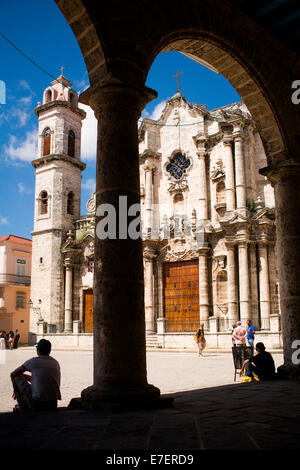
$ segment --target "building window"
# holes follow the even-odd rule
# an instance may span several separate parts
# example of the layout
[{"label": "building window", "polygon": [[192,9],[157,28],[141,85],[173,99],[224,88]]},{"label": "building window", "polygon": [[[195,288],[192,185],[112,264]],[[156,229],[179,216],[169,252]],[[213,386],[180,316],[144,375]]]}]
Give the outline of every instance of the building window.
[{"label": "building window", "polygon": [[51,146],[51,132],[49,128],[48,128],[46,129],[45,129],[43,137],[43,156],[46,156],[50,154]]},{"label": "building window", "polygon": [[185,157],[181,152],[178,152],[172,159],[168,165],[167,164],[166,170],[177,180],[181,179],[181,178],[186,172],[187,168],[189,168],[190,164],[190,160]]},{"label": "building window", "polygon": [[43,215],[48,213],[48,193],[46,191],[42,191],[42,192],[40,196],[40,214]]},{"label": "building window", "polygon": [[16,295],[16,306],[17,310],[19,308],[25,308],[25,295],[26,294],[22,293],[17,292]]},{"label": "building window", "polygon": [[52,101],[52,94],[51,90],[47,90],[45,96],[45,103],[48,103]]},{"label": "building window", "polygon": [[19,276],[25,276],[26,274],[26,260],[22,259],[17,259],[16,266],[16,275]]},{"label": "building window", "polygon": [[68,194],[67,201],[67,214],[73,215],[74,213],[74,196],[73,192],[69,192]]},{"label": "building window", "polygon": [[68,155],[72,157],[75,157],[75,134],[71,129],[68,134]]},{"label": "building window", "polygon": [[93,273],[94,271],[94,259],[92,258],[90,258],[88,262],[88,272],[89,272]]}]

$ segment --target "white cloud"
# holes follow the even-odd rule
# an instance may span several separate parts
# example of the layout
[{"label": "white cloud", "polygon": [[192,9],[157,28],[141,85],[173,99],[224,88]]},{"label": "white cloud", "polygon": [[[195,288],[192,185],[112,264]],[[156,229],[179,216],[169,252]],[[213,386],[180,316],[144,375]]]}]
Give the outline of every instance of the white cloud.
[{"label": "white cloud", "polygon": [[95,179],[91,178],[82,183],[82,188],[89,191],[95,191],[96,182]]},{"label": "white cloud", "polygon": [[4,217],[0,216],[0,225],[7,225],[8,223],[8,221],[6,217]]},{"label": "white cloud", "polygon": [[36,158],[37,150],[38,132],[35,128],[34,130],[27,132],[24,140],[20,139],[19,141],[15,136],[10,135],[8,145],[3,145],[3,151],[4,155],[7,159],[15,161],[16,160],[26,161],[28,162]]},{"label": "white cloud", "polygon": [[160,117],[163,110],[164,109],[169,98],[163,100],[156,105],[151,114],[147,116],[150,119],[154,120],[158,120]]},{"label": "white cloud", "polygon": [[86,118],[82,122],[81,148],[81,156],[82,160],[96,160],[97,140],[97,119],[95,118],[93,110],[88,106],[83,104],[79,104],[79,107],[83,109],[87,114]]},{"label": "white cloud", "polygon": [[25,126],[29,118],[29,113],[27,113],[24,109],[16,108],[12,110],[11,111],[11,115],[13,118],[17,118],[18,121],[17,126],[20,127]]},{"label": "white cloud", "polygon": [[28,90],[32,91],[31,90],[29,83],[25,80],[20,80],[19,83],[21,87],[27,90]]},{"label": "white cloud", "polygon": [[18,183],[18,189],[20,193],[29,194],[33,191],[31,189],[27,187],[21,182],[22,183]]}]

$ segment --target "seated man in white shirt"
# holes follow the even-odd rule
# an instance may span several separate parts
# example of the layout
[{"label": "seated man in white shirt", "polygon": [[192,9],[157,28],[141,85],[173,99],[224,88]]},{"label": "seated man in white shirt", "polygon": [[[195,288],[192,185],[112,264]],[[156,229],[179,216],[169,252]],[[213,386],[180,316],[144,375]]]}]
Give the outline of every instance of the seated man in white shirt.
[{"label": "seated man in white shirt", "polygon": [[[11,377],[14,389],[13,399],[17,399],[20,411],[31,409],[36,410],[53,410],[57,408],[57,400],[61,400],[60,387],[60,368],[59,364],[54,358],[50,356],[51,348],[51,342],[45,339],[41,339],[36,345],[37,351],[37,356],[28,360],[21,366],[16,369],[11,373]],[[24,373],[27,371],[31,372],[31,375]]]}]

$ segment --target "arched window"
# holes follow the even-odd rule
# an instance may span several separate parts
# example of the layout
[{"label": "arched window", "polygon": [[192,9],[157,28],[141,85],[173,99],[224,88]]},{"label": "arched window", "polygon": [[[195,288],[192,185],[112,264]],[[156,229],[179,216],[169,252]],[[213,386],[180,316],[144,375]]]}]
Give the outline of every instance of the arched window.
[{"label": "arched window", "polygon": [[49,155],[50,154],[51,146],[51,132],[49,128],[47,128],[44,130],[43,139],[43,156]]},{"label": "arched window", "polygon": [[69,192],[68,194],[67,201],[67,214],[73,215],[74,213],[74,196],[73,192]]},{"label": "arched window", "polygon": [[42,191],[40,195],[40,213],[41,215],[49,213],[48,212],[48,193],[46,191]]},{"label": "arched window", "polygon": [[75,157],[75,134],[71,129],[68,134],[68,155],[72,157]]},{"label": "arched window", "polygon": [[45,94],[45,103],[48,103],[52,101],[52,94],[51,90],[47,90]]},{"label": "arched window", "polygon": [[70,102],[73,106],[75,103],[75,95],[72,93],[71,92],[69,96]]},{"label": "arched window", "polygon": [[218,204],[222,203],[226,203],[226,196],[225,183],[222,181],[218,183],[216,187],[216,203]]}]

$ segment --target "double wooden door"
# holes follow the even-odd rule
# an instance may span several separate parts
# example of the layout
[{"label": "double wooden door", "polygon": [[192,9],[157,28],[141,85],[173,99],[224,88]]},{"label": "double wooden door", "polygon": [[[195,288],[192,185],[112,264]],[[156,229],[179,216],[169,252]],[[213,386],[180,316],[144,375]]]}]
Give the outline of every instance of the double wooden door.
[{"label": "double wooden door", "polygon": [[85,291],[84,296],[84,332],[87,333],[92,333],[93,331],[93,292],[92,290],[90,291]]},{"label": "double wooden door", "polygon": [[164,306],[165,316],[167,320],[167,331],[172,332],[177,332],[184,331],[189,332],[196,331],[199,327],[199,264],[198,260],[192,260],[183,262],[165,263],[163,271],[164,275]]}]

